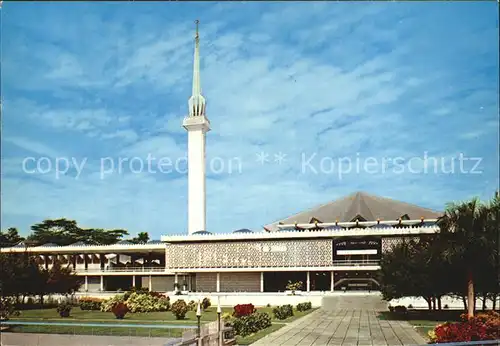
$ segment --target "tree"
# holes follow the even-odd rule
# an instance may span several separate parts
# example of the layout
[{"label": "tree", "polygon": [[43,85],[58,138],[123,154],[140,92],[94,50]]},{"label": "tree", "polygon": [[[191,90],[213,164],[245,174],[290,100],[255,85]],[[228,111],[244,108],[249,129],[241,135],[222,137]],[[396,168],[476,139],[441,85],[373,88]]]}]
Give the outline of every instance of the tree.
[{"label": "tree", "polygon": [[410,243],[404,239],[401,243],[394,246],[391,251],[383,255],[381,262],[381,268],[379,276],[380,286],[381,292],[385,300],[399,299],[400,298],[413,295],[413,280],[416,279],[413,272],[413,267],[410,262],[411,254]]},{"label": "tree", "polygon": [[75,220],[69,220],[62,218],[63,219],[45,220],[42,222],[31,226],[32,234],[28,236],[28,240],[38,245],[42,245],[48,243],[53,243],[59,245],[68,245],[75,242],[75,235],[79,233],[79,228]]},{"label": "tree", "polygon": [[439,307],[441,307],[440,298],[448,292],[449,287],[447,287],[444,275],[447,269],[443,265],[440,258],[439,242],[436,241],[436,237],[424,237],[418,240],[405,239],[400,243],[394,246],[391,251],[383,255],[381,262],[381,268],[379,280],[383,297],[386,300],[397,299],[408,296],[420,296],[427,302],[429,310],[436,309],[436,299]]},{"label": "tree", "polygon": [[33,233],[28,237],[28,241],[34,245],[42,245],[48,243],[53,243],[59,245],[69,245],[78,242],[82,242],[92,244],[100,244],[107,245],[116,243],[124,236],[129,234],[126,230],[119,229],[109,230],[94,228],[85,229],[78,227],[77,222],[73,220],[63,219],[46,220],[31,227]]},{"label": "tree", "polygon": [[33,258],[26,253],[20,254],[0,254],[0,289],[2,296],[15,297],[18,301],[20,296],[35,294],[37,290],[37,281],[40,268]]},{"label": "tree", "polygon": [[124,237],[124,236],[128,235],[128,231],[121,229],[108,230],[100,229],[90,229],[90,236],[89,240],[91,243],[98,244],[107,245],[114,244]]},{"label": "tree", "polygon": [[130,239],[130,242],[137,244],[144,244],[148,242],[150,238],[148,232],[140,232],[137,237]]},{"label": "tree", "polygon": [[56,261],[53,265],[48,272],[47,281],[47,288],[46,293],[53,294],[57,294],[66,295],[71,294],[77,291],[82,286],[82,281],[69,266],[63,267]]},{"label": "tree", "polygon": [[475,305],[474,282],[476,273],[485,269],[483,266],[485,262],[490,262],[492,254],[484,250],[491,248],[488,243],[491,239],[491,235],[487,232],[488,226],[489,210],[476,198],[469,201],[457,204],[453,203],[449,204],[443,216],[438,219],[438,224],[441,231],[440,233],[447,245],[443,252],[444,258],[449,263],[458,258],[462,258],[464,267],[462,278],[467,284],[467,302],[468,316],[473,318]]},{"label": "tree", "polygon": [[5,233],[0,231],[0,247],[9,247],[15,245],[24,240],[24,238],[20,236],[18,230],[14,227],[9,227]]},{"label": "tree", "polygon": [[20,296],[35,295],[39,296],[41,305],[46,294],[71,294],[76,291],[81,287],[82,283],[81,279],[69,267],[63,267],[56,261],[50,269],[41,268],[29,254],[24,253],[22,254],[0,254],[0,290],[3,297],[13,297],[18,301]]}]

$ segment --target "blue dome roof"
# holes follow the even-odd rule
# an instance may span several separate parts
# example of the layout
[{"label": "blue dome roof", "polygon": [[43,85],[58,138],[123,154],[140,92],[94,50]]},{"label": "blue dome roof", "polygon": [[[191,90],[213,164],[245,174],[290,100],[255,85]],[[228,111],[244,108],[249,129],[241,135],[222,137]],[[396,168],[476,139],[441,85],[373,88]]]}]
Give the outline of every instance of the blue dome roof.
[{"label": "blue dome roof", "polygon": [[160,244],[163,242],[160,240],[150,240],[146,243],[149,244]]},{"label": "blue dome roof", "polygon": [[119,241],[115,244],[123,244],[127,245],[130,244],[134,244],[126,240],[122,240],[120,241]]},{"label": "blue dome roof", "polygon": [[41,247],[54,247],[59,245],[52,243],[46,243],[42,245],[38,245]]},{"label": "blue dome roof", "polygon": [[198,232],[194,232],[193,235],[207,235],[212,234],[212,233],[205,231],[196,231]]},{"label": "blue dome roof", "polygon": [[72,244],[68,245],[69,246],[84,246],[86,245],[83,241],[80,241],[76,242]]},{"label": "blue dome roof", "polygon": [[234,233],[253,233],[253,231],[249,229],[243,228],[245,229],[239,229],[232,232]]}]

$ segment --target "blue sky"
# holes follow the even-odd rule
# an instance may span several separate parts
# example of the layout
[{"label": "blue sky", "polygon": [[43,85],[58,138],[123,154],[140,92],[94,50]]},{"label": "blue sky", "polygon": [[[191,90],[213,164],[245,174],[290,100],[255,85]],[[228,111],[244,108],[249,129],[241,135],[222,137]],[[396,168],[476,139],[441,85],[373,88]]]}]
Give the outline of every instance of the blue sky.
[{"label": "blue sky", "polygon": [[[27,234],[30,225],[48,218],[70,217],[86,227],[126,228],[132,235],[145,230],[157,239],[162,234],[182,234],[187,232],[187,179],[181,159],[180,172],[139,171],[125,162],[118,173],[118,158],[167,158],[174,162],[185,155],[188,137],[181,126],[191,91],[194,20],[200,19],[202,87],[212,128],[207,137],[207,183],[207,231],[226,232],[240,228],[260,229],[262,225],[360,190],[440,210],[446,202],[474,197],[489,198],[498,186],[498,14],[496,2],[386,3],[300,2],[186,3],[4,3],[2,10],[2,229],[15,225]],[[338,163],[340,158],[380,160],[398,157],[413,168],[395,172],[393,165],[345,173]],[[448,170],[454,157],[482,158],[477,167],[474,160],[466,161],[461,172],[446,173],[431,164],[426,174],[422,172],[424,154],[443,159]],[[82,164],[80,174],[73,165],[57,178],[53,167],[57,159]],[[52,170],[43,174],[31,160],[23,170],[23,162],[27,157],[52,163]],[[102,161],[114,165],[113,171],[103,175]],[[267,154],[265,163],[257,161],[257,153]],[[281,163],[274,155],[285,157]]]}]

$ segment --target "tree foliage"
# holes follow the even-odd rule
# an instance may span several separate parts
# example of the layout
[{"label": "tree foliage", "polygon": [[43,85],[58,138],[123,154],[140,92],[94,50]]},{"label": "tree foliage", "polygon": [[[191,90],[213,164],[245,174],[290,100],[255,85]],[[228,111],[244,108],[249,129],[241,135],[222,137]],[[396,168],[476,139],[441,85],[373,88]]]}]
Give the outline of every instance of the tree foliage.
[{"label": "tree foliage", "polygon": [[36,262],[34,258],[26,253],[10,253],[8,254],[0,254],[0,290],[3,297],[14,297],[17,299],[22,296],[39,296],[41,304],[43,301],[43,297],[52,294],[58,294],[67,295],[75,292],[82,286],[82,280],[68,267],[63,267],[56,261],[50,269],[43,268]]},{"label": "tree foliage", "polygon": [[144,244],[148,242],[150,240],[148,232],[142,232],[138,233],[137,237],[130,239],[130,242],[137,244]]},{"label": "tree foliage", "polygon": [[21,235],[20,237],[18,230],[14,227],[10,227],[4,232],[0,231],[0,247],[9,247],[15,245],[24,240],[24,239]]},{"label": "tree foliage", "polygon": [[422,237],[418,240],[406,240],[394,247],[382,257],[380,277],[382,294],[386,300],[395,299],[410,296],[421,296],[427,301],[430,309],[436,309],[436,300],[440,309],[440,298],[445,295],[452,295],[462,297],[465,303],[467,297],[468,303],[464,306],[470,308],[469,315],[473,312],[475,297],[483,297],[485,304],[487,299],[494,301],[500,294],[498,275],[500,198],[497,193],[492,200],[485,204],[476,199],[456,204],[449,204],[443,216],[437,221],[441,231],[435,235],[427,237]]},{"label": "tree foliage", "polygon": [[42,245],[47,243],[51,243],[59,245],[69,245],[78,242],[83,242],[87,244],[101,244],[105,245],[114,244],[128,234],[127,230],[118,229],[108,230],[96,228],[92,228],[88,229],[80,228],[74,220],[69,220],[62,218],[63,219],[45,220],[42,222],[31,226],[32,233],[28,236],[27,241],[33,245]]}]

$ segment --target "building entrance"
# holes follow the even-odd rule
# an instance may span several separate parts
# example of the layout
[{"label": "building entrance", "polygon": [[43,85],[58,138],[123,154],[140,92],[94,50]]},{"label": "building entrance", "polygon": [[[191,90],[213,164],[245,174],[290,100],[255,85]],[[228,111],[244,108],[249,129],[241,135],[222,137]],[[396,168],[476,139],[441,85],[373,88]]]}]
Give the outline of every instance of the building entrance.
[{"label": "building entrance", "polygon": [[334,290],[379,290],[380,287],[377,277],[378,276],[376,271],[345,271],[343,272],[336,272],[335,277]]},{"label": "building entrance", "polygon": [[331,281],[331,273],[329,272],[310,272],[310,290],[313,291],[330,291]]}]

